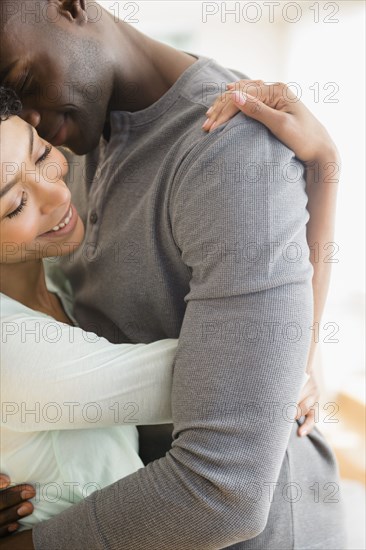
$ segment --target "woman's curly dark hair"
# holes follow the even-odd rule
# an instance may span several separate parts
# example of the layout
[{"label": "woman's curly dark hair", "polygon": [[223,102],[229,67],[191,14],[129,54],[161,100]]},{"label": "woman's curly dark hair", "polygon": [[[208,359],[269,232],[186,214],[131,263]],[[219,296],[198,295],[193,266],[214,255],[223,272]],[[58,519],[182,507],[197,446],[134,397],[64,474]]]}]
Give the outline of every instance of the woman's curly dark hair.
[{"label": "woman's curly dark hair", "polygon": [[0,86],[0,122],[6,120],[10,117],[19,114],[22,108],[22,104],[17,95],[12,89]]}]

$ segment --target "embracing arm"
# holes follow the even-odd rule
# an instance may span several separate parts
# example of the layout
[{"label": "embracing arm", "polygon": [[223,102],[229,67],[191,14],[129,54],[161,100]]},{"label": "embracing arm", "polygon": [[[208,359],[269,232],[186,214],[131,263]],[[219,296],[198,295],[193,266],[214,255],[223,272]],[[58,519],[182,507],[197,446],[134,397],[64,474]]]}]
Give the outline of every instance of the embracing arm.
[{"label": "embracing arm", "polygon": [[[106,339],[45,317],[21,316],[5,316],[1,323],[2,344],[1,363],[1,427],[20,432],[98,428],[121,424],[156,424],[171,422],[171,399],[172,369],[178,340],[167,339],[148,344],[111,344]],[[34,496],[34,487],[19,485],[9,488],[10,480],[4,478],[3,489],[0,493],[0,537],[9,535],[9,527],[15,530],[18,526],[20,505],[24,510],[23,516],[32,513],[33,505],[26,500]],[[18,550],[32,549],[32,532],[28,530],[0,541],[0,548]]]},{"label": "embracing arm", "polygon": [[[310,337],[308,329],[312,316],[311,266],[306,258],[296,263],[285,261],[283,252],[288,242],[295,241],[307,251],[305,228],[307,219],[305,185],[302,179],[291,185],[283,179],[283,164],[293,161],[292,153],[255,122],[244,123],[207,137],[186,160],[172,194],[171,213],[173,236],[192,275],[174,369],[172,395],[172,405],[174,428],[172,448],[165,456],[112,485],[97,492],[58,516],[34,527],[34,538],[36,550],[50,549],[53,540],[57,540],[60,548],[128,549],[175,548],[182,550],[215,550],[256,536],[265,528],[271,503],[265,498],[254,504],[250,490],[251,483],[272,482],[278,478],[293,425],[279,413],[285,404],[296,402],[304,373]],[[273,403],[276,418],[272,422],[263,403]],[[250,170],[254,163],[258,165],[261,176],[257,181]],[[232,161],[237,163],[239,173],[229,169]],[[258,251],[258,260],[253,262],[253,252]]]},{"label": "embracing arm", "polygon": [[[337,248],[334,238],[334,231],[336,204],[339,178],[340,162],[336,149],[320,152],[317,159],[306,165],[306,189],[308,197],[308,209],[310,217],[307,227],[307,239],[312,252],[310,257],[314,270],[313,278],[314,308],[314,323],[320,324],[329,287],[332,263],[337,260],[332,259],[333,253]],[[316,345],[315,338],[312,338],[307,369],[308,374],[312,372]]]},{"label": "embracing arm", "polygon": [[178,340],[168,339],[148,344],[112,344],[105,339],[77,328],[42,317],[25,316],[2,321],[1,325],[3,338],[2,361],[2,412],[1,423],[4,427],[17,431],[32,431],[97,428],[126,423],[138,425],[171,422],[171,397],[172,369]]}]

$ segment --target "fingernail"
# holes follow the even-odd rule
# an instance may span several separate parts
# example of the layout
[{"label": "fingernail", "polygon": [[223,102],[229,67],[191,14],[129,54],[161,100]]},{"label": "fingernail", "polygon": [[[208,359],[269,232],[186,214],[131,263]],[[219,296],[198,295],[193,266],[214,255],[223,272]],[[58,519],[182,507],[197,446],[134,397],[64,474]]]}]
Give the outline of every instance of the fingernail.
[{"label": "fingernail", "polygon": [[303,430],[302,432],[301,430],[301,437],[305,436],[307,434],[307,430]]},{"label": "fingernail", "polygon": [[207,119],[206,120],[202,126],[202,128],[205,128],[206,126],[210,121],[211,120]]},{"label": "fingernail", "polygon": [[23,500],[27,500],[34,497],[35,495],[35,491],[33,490],[24,490],[22,491],[21,491],[20,495]]},{"label": "fingernail", "polygon": [[241,105],[243,105],[246,103],[247,99],[247,95],[243,92],[235,92],[234,91],[233,96],[234,101]]},{"label": "fingernail", "polygon": [[19,526],[19,524],[15,523],[8,525],[8,532],[13,532],[17,530]]},{"label": "fingernail", "polygon": [[23,516],[28,515],[30,512],[29,507],[24,505],[21,505],[17,510],[18,515]]},{"label": "fingernail", "polygon": [[214,122],[211,127],[210,130],[210,131],[214,130],[217,126],[217,122]]},{"label": "fingernail", "polygon": [[207,110],[206,114],[207,116],[211,114],[213,111],[213,107],[211,107]]}]

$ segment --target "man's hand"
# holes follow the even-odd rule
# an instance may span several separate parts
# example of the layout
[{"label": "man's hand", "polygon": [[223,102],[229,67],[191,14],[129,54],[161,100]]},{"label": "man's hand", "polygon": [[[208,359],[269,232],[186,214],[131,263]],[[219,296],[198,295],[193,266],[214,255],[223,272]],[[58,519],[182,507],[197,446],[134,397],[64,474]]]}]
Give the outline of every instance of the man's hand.
[{"label": "man's hand", "polygon": [[[33,503],[26,501],[36,495],[35,490],[31,485],[25,484],[10,486],[11,481],[8,476],[0,473],[0,537],[5,537],[17,530],[19,526],[18,521],[20,517],[25,517],[33,512]],[[13,548],[29,548],[24,546],[15,547]],[[1,541],[0,547],[3,548]],[[13,536],[10,540],[14,540]]]},{"label": "man's hand", "polygon": [[0,539],[0,550],[35,550],[34,547],[32,537],[32,531],[33,530],[29,529],[17,534],[12,535],[12,536]]}]

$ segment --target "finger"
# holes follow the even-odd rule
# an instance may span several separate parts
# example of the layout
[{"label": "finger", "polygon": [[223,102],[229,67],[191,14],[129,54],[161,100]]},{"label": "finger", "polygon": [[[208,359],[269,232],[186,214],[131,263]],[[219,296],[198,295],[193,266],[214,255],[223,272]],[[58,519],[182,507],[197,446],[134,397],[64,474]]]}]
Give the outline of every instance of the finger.
[{"label": "finger", "polygon": [[0,489],[3,489],[9,486],[11,481],[10,482],[10,478],[6,475],[4,474],[0,474]]},{"label": "finger", "polygon": [[232,104],[231,97],[231,93],[227,92],[219,96],[208,110],[206,113],[207,118],[202,127],[204,129],[208,131],[214,122],[215,122],[222,111],[229,103]]},{"label": "finger", "polygon": [[283,108],[286,104],[289,109],[292,103],[300,103],[299,99],[289,87],[285,83],[278,82],[267,84],[262,80],[242,80],[237,82],[236,86],[229,88],[233,91],[243,92],[260,100],[267,105],[278,110],[279,104]]},{"label": "finger", "polygon": [[202,129],[208,131],[216,119],[216,111],[217,107],[215,102],[206,113],[206,119],[202,126]]},{"label": "finger", "polygon": [[8,524],[16,523],[20,518],[25,517],[33,513],[33,506],[31,502],[27,501],[16,505],[9,508],[4,509],[1,513],[1,528],[10,525]]},{"label": "finger", "polygon": [[3,537],[7,536],[11,533],[15,532],[20,526],[20,524],[15,522],[5,526],[1,527],[0,528],[0,538]]},{"label": "finger", "polygon": [[242,79],[239,80],[228,84],[226,86],[228,90],[236,90],[240,91],[241,90],[246,92],[245,87],[253,85],[255,88],[264,84],[263,80]]},{"label": "finger", "polygon": [[309,434],[311,432],[315,425],[315,415],[313,410],[310,410],[308,414],[306,416],[304,423],[299,427],[298,431],[298,435],[302,437]]},{"label": "finger", "polygon": [[234,103],[230,102],[225,106],[219,114],[217,118],[211,126],[209,130],[209,131],[213,131],[215,128],[231,119],[234,115],[238,113],[239,111],[237,107]]},{"label": "finger", "polygon": [[288,114],[276,110],[268,106],[259,99],[243,92],[232,92],[232,101],[246,115],[265,124],[271,131],[278,130],[278,125],[283,123]]},{"label": "finger", "polygon": [[10,507],[21,503],[29,499],[34,497],[36,493],[33,487],[26,484],[22,484],[5,489],[0,492],[0,510],[2,515],[2,511]]},{"label": "finger", "polygon": [[297,414],[295,418],[295,419],[306,415],[310,413],[311,408],[314,404],[314,398],[310,396],[305,397],[299,401],[299,403],[297,407]]},{"label": "finger", "polygon": [[310,408],[307,404],[305,398],[304,400],[299,402],[297,406],[297,413],[295,417],[295,419],[298,419],[309,414],[310,410]]},{"label": "finger", "polygon": [[268,86],[266,86],[262,80],[245,80],[243,79],[227,87],[228,91],[227,93],[231,92],[241,92],[250,95],[267,103],[266,99],[268,95]]},{"label": "finger", "polygon": [[215,112],[219,112],[227,103],[231,101],[231,93],[230,91],[226,91],[218,96],[213,102],[209,109],[206,111],[206,115],[209,116],[215,113]]},{"label": "finger", "polygon": [[298,405],[297,403],[297,413],[295,417],[295,420],[300,418],[300,417],[304,416],[305,412],[304,414],[302,408],[301,403],[302,403],[301,401]]},{"label": "finger", "polygon": [[228,104],[232,103],[232,95],[231,91],[234,90],[249,93],[254,97],[262,99],[263,94],[265,102],[268,94],[262,92],[262,89],[267,92],[268,86],[265,86],[263,80],[251,80],[243,79],[241,80],[227,84],[228,91],[221,94],[214,101],[210,108],[206,111],[206,115],[210,121],[207,119],[203,125],[204,129],[208,129],[212,125],[212,121],[216,121],[221,112],[226,108]]},{"label": "finger", "polygon": [[300,406],[302,411],[302,415],[310,414],[310,410],[314,412],[314,407],[316,406],[317,402],[317,396],[314,394],[310,394],[312,395],[308,395],[300,402]]},{"label": "finger", "polygon": [[210,131],[209,130],[214,122],[216,120],[213,118],[207,118],[202,126],[202,129],[206,131]]}]

